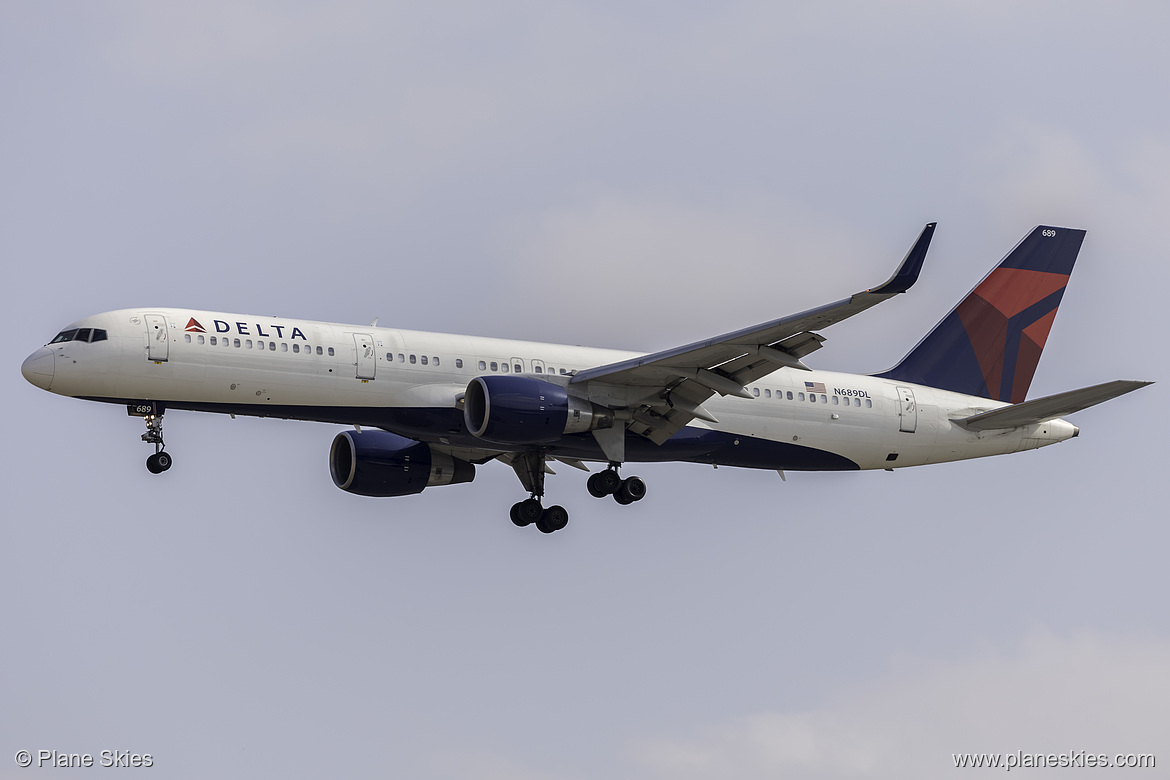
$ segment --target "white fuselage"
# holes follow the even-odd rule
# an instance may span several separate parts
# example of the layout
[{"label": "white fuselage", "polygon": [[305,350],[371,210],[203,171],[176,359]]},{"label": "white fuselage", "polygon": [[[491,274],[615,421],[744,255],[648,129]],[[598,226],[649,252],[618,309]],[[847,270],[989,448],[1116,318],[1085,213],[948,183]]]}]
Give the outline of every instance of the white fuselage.
[{"label": "white fuselage", "polygon": [[[377,426],[417,439],[464,447],[475,446],[466,429],[457,430],[459,401],[469,381],[480,375],[518,373],[565,385],[573,372],[635,357],[636,353],[574,346],[181,309],[127,309],[87,317],[68,327],[104,329],[109,337],[102,342],[67,341],[49,345],[26,360],[25,374],[36,384],[57,394],[123,404],[152,400],[166,407]],[[1077,428],[1061,419],[1006,430],[970,431],[953,421],[1006,405],[1001,402],[869,376],[783,368],[747,386],[751,399],[717,395],[704,405],[718,423],[695,419],[683,432],[715,431],[728,436],[720,454],[758,439],[841,457],[860,469],[894,468],[1001,454],[1044,446],[1073,437]],[[677,459],[783,469],[807,468],[796,458],[738,460],[723,454],[695,457],[691,454]],[[670,441],[657,457],[653,449],[630,453],[630,460],[672,460]],[[574,457],[603,461],[583,444]]]}]

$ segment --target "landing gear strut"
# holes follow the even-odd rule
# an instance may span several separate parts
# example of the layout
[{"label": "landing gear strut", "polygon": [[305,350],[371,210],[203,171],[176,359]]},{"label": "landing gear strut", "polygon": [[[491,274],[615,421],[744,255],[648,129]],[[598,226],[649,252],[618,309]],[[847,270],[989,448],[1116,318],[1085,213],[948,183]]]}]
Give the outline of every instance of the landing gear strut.
[{"label": "landing gear strut", "polygon": [[640,477],[634,476],[623,479],[619,476],[617,469],[618,464],[611,463],[609,467],[603,471],[591,475],[587,482],[587,488],[591,495],[597,498],[602,498],[612,495],[619,504],[628,505],[645,497],[647,490],[646,484]]},{"label": "landing gear strut", "polygon": [[534,451],[518,455],[512,460],[512,465],[525,488],[531,493],[531,497],[512,505],[510,512],[511,521],[517,526],[524,527],[534,523],[540,532],[547,534],[566,528],[569,519],[567,510],[558,505],[544,508],[541,502],[544,494],[545,458],[542,452]]},{"label": "landing gear strut", "polygon": [[173,460],[170,454],[164,451],[165,445],[163,439],[162,430],[163,414],[146,414],[145,419],[147,430],[141,437],[144,442],[155,445],[155,453],[148,457],[146,463],[147,469],[153,474],[158,474],[167,471],[172,467]]}]

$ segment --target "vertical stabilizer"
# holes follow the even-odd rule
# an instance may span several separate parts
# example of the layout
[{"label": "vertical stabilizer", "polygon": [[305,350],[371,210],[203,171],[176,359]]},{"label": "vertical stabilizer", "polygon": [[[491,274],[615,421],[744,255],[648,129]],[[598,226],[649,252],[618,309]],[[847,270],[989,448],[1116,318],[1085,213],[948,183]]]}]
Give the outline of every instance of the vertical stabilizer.
[{"label": "vertical stabilizer", "polygon": [[950,312],[897,366],[877,376],[1013,403],[1024,401],[1086,231],[1040,225],[1024,238],[989,275]]}]

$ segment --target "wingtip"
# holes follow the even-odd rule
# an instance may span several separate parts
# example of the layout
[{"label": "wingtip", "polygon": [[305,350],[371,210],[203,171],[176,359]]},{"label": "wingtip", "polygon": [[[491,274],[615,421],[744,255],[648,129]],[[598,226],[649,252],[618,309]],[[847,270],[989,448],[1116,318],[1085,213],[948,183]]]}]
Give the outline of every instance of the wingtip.
[{"label": "wingtip", "polygon": [[872,288],[869,292],[877,294],[897,294],[905,292],[915,283],[919,277],[937,222],[929,222],[925,226],[893,276],[877,288]]}]

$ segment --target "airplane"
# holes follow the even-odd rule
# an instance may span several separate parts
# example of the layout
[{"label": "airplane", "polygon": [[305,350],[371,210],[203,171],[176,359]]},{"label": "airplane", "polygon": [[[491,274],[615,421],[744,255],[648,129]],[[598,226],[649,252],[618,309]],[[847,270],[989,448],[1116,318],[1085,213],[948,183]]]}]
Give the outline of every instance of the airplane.
[{"label": "airplane", "polygon": [[870,376],[813,370],[803,360],[826,340],[817,332],[905,292],[917,281],[936,226],[927,224],[889,280],[840,301],[691,344],[650,354],[492,338],[352,325],[177,308],[136,308],[106,312],[75,321],[23,361],[22,374],[33,385],[60,395],[118,405],[146,422],[142,440],[155,446],[146,466],[154,475],[170,470],[173,460],[163,441],[164,412],[186,410],[352,425],[334,437],[329,454],[330,473],[337,488],[368,497],[414,495],[429,487],[472,482],[478,466],[495,459],[512,467],[529,497],[511,506],[511,521],[550,534],[568,525],[567,510],[543,504],[550,460],[590,472],[588,463],[605,464],[586,480],[589,494],[627,505],[646,498],[644,480],[618,472],[626,463],[675,461],[785,471],[887,470],[1030,450],[1074,438],[1080,429],[1061,418],[1150,384],[1124,379],[1030,400],[1025,399],[1086,231],[1045,225],[1036,227],[893,368]]}]

